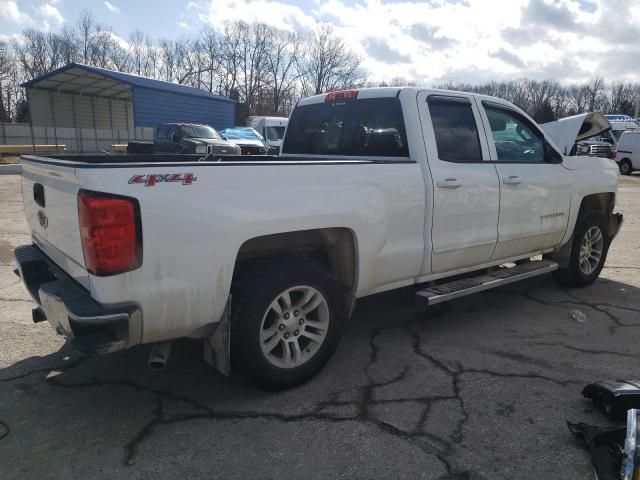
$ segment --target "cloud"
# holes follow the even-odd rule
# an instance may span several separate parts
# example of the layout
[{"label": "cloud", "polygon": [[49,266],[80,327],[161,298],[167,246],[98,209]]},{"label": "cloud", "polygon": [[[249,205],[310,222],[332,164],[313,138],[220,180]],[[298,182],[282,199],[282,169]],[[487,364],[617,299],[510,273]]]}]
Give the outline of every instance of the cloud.
[{"label": "cloud", "polygon": [[116,6],[109,2],[110,1],[105,0],[104,3],[105,6],[110,12],[119,14],[120,12],[120,8]]},{"label": "cloud", "polygon": [[183,29],[189,30],[190,28],[189,24],[184,21],[179,21],[178,24],[179,27]]},{"label": "cloud", "polygon": [[367,38],[364,42],[365,47],[369,55],[375,59],[388,64],[405,63],[409,63],[411,60],[411,56],[402,53],[390,47],[385,40],[377,38]]},{"label": "cloud", "polygon": [[298,30],[308,30],[316,25],[314,18],[306,13],[298,6],[270,0],[210,0],[207,13],[198,15],[201,20],[214,26],[219,26],[226,21],[241,20],[248,22],[257,22],[267,24],[283,30],[293,31]]},{"label": "cloud", "polygon": [[530,0],[527,6],[523,9],[522,16],[522,24],[554,28],[560,30],[576,31],[581,29],[580,25],[576,22],[576,18],[566,5],[558,3],[548,3],[543,0]]},{"label": "cloud", "polygon": [[501,48],[497,51],[489,54],[491,57],[496,58],[502,61],[507,64],[517,68],[523,69],[525,68],[525,64],[520,57],[515,54],[508,51],[503,48]]},{"label": "cloud", "polygon": [[43,23],[45,30],[49,30],[53,27],[54,28],[59,28],[64,24],[65,20],[63,16],[56,5],[57,5],[57,1],[51,1],[42,4],[36,8],[37,13],[39,14],[40,18]]},{"label": "cloud", "polygon": [[411,26],[410,31],[411,36],[428,46],[432,48],[448,48],[456,43],[454,39],[442,36],[436,36],[437,31],[436,27],[427,25],[422,23],[416,23]]},{"label": "cloud", "polygon": [[[218,0],[190,0],[185,11],[189,11],[189,17],[179,17],[176,21],[186,21],[193,31],[198,19],[219,29],[228,20],[256,21],[290,31],[313,31],[325,22],[331,23],[349,48],[363,59],[362,67],[368,71],[372,80],[388,80],[395,76],[429,85],[444,79],[472,83],[528,77],[539,79],[554,79],[564,82],[584,79],[597,74],[613,78],[640,80],[640,68],[634,58],[640,36],[640,0],[512,0],[500,3],[498,8],[483,0]],[[385,68],[393,64],[392,72]]]},{"label": "cloud", "polygon": [[18,6],[16,1],[12,0],[0,0],[0,19],[13,23],[20,24],[30,23],[32,21],[30,17],[26,14],[21,11]]}]

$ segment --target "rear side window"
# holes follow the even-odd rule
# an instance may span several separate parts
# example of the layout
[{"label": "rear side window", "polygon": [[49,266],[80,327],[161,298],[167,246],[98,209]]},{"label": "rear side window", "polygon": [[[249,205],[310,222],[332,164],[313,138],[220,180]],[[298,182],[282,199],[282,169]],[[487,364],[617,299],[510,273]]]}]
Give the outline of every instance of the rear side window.
[{"label": "rear side window", "polygon": [[438,156],[441,160],[453,162],[466,163],[479,162],[483,160],[476,123],[470,103],[451,99],[441,98],[434,99],[430,98],[428,102],[437,145]]},{"label": "rear side window", "polygon": [[404,120],[399,98],[373,98],[312,104],[295,108],[290,118],[282,151],[289,154],[397,157],[409,157]]}]

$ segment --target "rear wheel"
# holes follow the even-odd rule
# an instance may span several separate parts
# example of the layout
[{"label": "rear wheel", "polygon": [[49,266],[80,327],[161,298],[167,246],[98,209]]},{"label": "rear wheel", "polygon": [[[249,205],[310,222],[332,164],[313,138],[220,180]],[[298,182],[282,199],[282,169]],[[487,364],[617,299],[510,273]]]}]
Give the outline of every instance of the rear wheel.
[{"label": "rear wheel", "polygon": [[304,382],[316,374],[327,362],[335,350],[340,337],[344,318],[339,286],[324,266],[306,258],[286,257],[258,261],[241,273],[234,289],[232,304],[232,349],[235,361],[253,382],[265,388],[274,389],[288,388]]},{"label": "rear wheel", "polygon": [[633,170],[631,161],[628,159],[622,159],[619,163],[619,167],[621,174],[625,175],[629,175],[631,174]]},{"label": "rear wheel", "polygon": [[609,240],[606,223],[602,215],[597,213],[592,213],[586,215],[578,220],[574,232],[571,251],[567,268],[560,269],[553,273],[555,277],[562,284],[581,287],[589,285],[597,279],[604,265],[609,246]]}]

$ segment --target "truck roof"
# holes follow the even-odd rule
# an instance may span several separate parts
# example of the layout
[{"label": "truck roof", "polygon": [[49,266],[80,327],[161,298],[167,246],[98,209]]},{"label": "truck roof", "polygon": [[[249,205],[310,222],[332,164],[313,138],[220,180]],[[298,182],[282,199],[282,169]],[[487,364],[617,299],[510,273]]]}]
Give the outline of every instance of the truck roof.
[{"label": "truck roof", "polygon": [[[501,98],[484,95],[470,92],[455,90],[440,89],[425,87],[370,87],[366,88],[360,88],[348,90],[344,90],[344,92],[357,91],[357,98],[360,99],[390,97],[398,96],[405,91],[414,92],[427,91],[434,94],[451,95],[458,95],[462,94],[494,102],[512,106],[512,104]],[[322,103],[328,94],[334,92],[328,92],[308,97],[301,99],[296,106],[301,106],[309,104]]]}]

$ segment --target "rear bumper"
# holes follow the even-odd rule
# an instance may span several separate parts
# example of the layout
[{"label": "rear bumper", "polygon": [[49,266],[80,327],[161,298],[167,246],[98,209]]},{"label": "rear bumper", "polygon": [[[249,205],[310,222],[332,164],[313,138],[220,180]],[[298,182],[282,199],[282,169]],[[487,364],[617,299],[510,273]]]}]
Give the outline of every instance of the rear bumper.
[{"label": "rear bumper", "polygon": [[141,318],[139,309],[135,305],[105,306],[95,301],[85,289],[52,262],[40,249],[33,245],[17,247],[14,253],[18,266],[17,270],[26,287],[38,306],[33,312],[33,318],[35,322],[47,320],[58,334],[65,336],[77,349],[85,353],[105,353],[123,349],[140,342],[139,336],[134,332],[140,332]]}]

